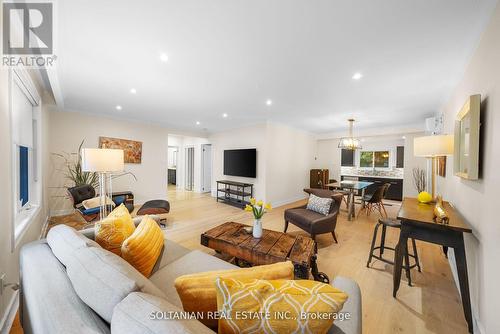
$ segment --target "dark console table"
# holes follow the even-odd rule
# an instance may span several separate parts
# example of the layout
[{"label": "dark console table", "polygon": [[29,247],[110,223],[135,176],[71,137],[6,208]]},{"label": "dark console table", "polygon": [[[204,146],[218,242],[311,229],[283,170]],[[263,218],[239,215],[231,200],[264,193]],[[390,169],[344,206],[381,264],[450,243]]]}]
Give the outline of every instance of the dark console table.
[{"label": "dark console table", "polygon": [[393,282],[393,295],[395,298],[400,285],[403,257],[409,258],[406,252],[406,248],[401,245],[406,245],[409,238],[416,239],[448,247],[452,247],[454,251],[459,281],[460,291],[465,318],[467,322],[469,333],[473,333],[473,323],[470,298],[466,257],[463,234],[473,232],[466,224],[459,213],[447,202],[443,202],[444,207],[448,214],[450,219],[448,224],[441,224],[434,221],[434,216],[433,212],[434,204],[423,204],[418,202],[416,198],[410,198],[406,197],[403,201],[397,218],[401,220],[401,229],[399,241],[395,254],[395,260]]},{"label": "dark console table", "polygon": [[253,197],[253,184],[244,183],[226,180],[217,181],[217,191],[216,198],[217,202],[221,201],[227,204],[243,208],[245,205],[249,204],[249,200]]}]

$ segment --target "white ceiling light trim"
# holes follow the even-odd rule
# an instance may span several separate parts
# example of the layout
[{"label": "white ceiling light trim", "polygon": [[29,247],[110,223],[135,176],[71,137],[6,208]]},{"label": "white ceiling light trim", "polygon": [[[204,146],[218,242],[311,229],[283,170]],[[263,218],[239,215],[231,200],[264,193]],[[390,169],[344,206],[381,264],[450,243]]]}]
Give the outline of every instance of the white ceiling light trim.
[{"label": "white ceiling light trim", "polygon": [[116,105],[115,109],[119,111],[121,111],[123,109],[121,105]]},{"label": "white ceiling light trim", "polygon": [[169,58],[167,54],[165,53],[161,53],[160,56],[160,60],[163,62],[168,62]]},{"label": "white ceiling light trim", "polygon": [[359,72],[356,72],[352,77],[353,80],[360,80],[363,76],[363,74]]},{"label": "white ceiling light trim", "polygon": [[266,103],[267,106],[271,106],[273,103],[274,102],[270,99],[268,99],[267,98]]},{"label": "white ceiling light trim", "polygon": [[136,94],[137,92],[138,91],[134,88],[131,88],[130,91],[131,94]]}]

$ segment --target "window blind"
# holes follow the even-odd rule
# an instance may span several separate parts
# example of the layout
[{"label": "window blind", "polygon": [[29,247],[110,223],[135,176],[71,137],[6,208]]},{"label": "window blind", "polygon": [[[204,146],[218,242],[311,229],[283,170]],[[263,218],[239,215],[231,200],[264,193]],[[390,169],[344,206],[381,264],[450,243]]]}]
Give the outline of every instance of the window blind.
[{"label": "window blind", "polygon": [[14,144],[30,148],[33,148],[33,105],[21,88],[20,88],[16,82],[13,86],[12,97],[12,127]]}]

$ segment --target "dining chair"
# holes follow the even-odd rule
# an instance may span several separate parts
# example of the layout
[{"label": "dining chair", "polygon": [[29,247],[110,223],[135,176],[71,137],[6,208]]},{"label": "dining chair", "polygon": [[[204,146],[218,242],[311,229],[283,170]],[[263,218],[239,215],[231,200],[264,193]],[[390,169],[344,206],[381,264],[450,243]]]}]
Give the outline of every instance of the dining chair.
[{"label": "dining chair", "polygon": [[387,193],[388,188],[390,187],[390,183],[386,183],[377,187],[373,193],[369,193],[364,195],[361,200],[362,200],[363,204],[358,212],[358,217],[362,211],[366,211],[366,215],[369,216],[374,208],[378,210],[381,216],[387,218],[387,213],[383,201]]}]

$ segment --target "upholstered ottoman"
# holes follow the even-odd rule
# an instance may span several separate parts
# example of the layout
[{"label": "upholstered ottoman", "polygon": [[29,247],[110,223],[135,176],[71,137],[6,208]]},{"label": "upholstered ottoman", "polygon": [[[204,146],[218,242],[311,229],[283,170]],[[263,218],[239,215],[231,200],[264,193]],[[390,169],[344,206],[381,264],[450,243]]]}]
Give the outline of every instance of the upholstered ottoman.
[{"label": "upholstered ottoman", "polygon": [[170,209],[170,205],[168,201],[164,200],[151,200],[146,202],[141,206],[137,212],[137,215],[156,215],[169,213]]}]

